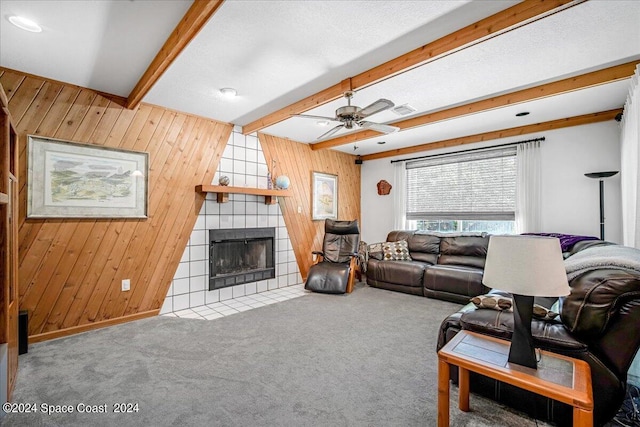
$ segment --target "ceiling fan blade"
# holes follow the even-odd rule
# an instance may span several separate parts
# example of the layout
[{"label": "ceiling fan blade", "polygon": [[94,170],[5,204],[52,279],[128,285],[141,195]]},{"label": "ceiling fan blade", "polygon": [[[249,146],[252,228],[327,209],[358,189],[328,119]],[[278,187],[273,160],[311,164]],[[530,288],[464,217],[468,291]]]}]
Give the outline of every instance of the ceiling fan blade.
[{"label": "ceiling fan blade", "polygon": [[360,111],[360,116],[364,118],[388,109],[394,107],[394,103],[386,99],[380,99],[364,108]]},{"label": "ceiling fan blade", "polygon": [[331,129],[317,138],[317,140],[319,140],[330,136],[334,134],[346,125],[342,124]]},{"label": "ceiling fan blade", "polygon": [[292,117],[297,117],[313,119],[318,120],[324,120],[335,121],[339,121],[338,119],[324,116],[309,115],[303,114],[294,114],[296,115],[292,115]]},{"label": "ceiling fan blade", "polygon": [[400,130],[399,127],[383,124],[376,123],[367,121],[362,121],[358,123],[360,127],[370,129],[387,134],[396,132]]}]

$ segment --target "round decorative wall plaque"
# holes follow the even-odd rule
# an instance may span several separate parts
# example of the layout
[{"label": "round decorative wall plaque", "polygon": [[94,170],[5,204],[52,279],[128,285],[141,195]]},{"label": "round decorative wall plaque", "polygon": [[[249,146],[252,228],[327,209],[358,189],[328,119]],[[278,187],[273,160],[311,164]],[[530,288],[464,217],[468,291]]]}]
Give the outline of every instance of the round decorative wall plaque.
[{"label": "round decorative wall plaque", "polygon": [[392,188],[391,184],[385,180],[382,180],[377,183],[377,187],[378,195],[388,195],[390,192]]}]

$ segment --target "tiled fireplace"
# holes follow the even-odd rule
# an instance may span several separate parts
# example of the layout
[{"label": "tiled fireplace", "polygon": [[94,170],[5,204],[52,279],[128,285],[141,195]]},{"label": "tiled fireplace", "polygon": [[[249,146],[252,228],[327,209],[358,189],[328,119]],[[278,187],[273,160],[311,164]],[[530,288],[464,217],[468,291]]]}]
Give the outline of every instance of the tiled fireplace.
[{"label": "tiled fireplace", "polygon": [[[216,203],[215,194],[209,193],[205,200],[161,310],[163,314],[201,306],[270,290],[301,284],[302,280],[284,221],[278,204],[266,205],[263,197],[238,194],[230,194],[228,203]],[[274,259],[275,277],[209,290],[209,230],[232,229],[265,228],[274,228]],[[225,175],[229,177],[231,186],[267,188],[267,166],[257,137],[253,135],[243,135],[238,128],[234,128],[224,152],[212,183],[217,184],[220,176]]]}]

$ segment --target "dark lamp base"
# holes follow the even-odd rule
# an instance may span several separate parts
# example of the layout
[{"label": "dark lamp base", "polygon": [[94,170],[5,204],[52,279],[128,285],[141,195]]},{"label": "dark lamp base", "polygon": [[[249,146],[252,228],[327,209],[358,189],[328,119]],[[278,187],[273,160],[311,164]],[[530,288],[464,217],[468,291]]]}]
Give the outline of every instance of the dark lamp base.
[{"label": "dark lamp base", "polygon": [[537,364],[534,345],[531,333],[531,326],[534,296],[513,295],[514,304],[513,308],[514,328],[508,359],[509,363],[514,363],[534,369],[537,369]]}]

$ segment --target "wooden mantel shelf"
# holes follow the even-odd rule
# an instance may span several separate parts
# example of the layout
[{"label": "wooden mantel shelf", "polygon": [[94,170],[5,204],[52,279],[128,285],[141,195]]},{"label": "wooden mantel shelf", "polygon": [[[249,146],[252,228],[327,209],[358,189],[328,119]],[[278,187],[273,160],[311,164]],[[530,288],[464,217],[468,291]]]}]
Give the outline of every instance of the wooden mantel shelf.
[{"label": "wooden mantel shelf", "polygon": [[246,194],[264,196],[265,200],[265,204],[275,204],[277,201],[277,196],[286,197],[292,196],[289,190],[266,189],[256,188],[227,186],[209,185],[196,185],[196,192],[207,193],[216,193],[218,203],[224,203],[228,202],[228,194]]}]

